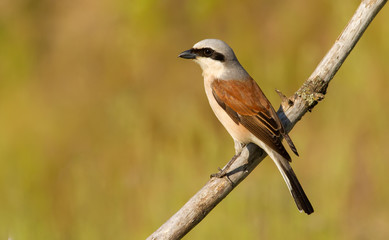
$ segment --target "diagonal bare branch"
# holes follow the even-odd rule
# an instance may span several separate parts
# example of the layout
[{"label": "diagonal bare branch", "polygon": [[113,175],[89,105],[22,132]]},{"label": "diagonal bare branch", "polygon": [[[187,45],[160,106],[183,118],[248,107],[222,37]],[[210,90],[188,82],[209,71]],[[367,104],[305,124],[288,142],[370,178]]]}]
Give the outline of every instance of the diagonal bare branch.
[{"label": "diagonal bare branch", "polygon": [[[292,129],[295,124],[322,99],[326,93],[327,86],[352,50],[370,23],[388,0],[363,0],[351,19],[341,34],[336,40],[333,46],[319,64],[312,74],[303,84],[297,92],[290,98],[284,98],[284,102],[278,111],[281,120],[288,132]],[[250,144],[244,148],[241,154],[230,168],[228,177],[220,178],[211,178],[185,205],[157,230],[146,239],[180,239],[194,227],[222,200],[243,180],[247,177],[250,173],[267,155],[260,148],[253,144]]]}]

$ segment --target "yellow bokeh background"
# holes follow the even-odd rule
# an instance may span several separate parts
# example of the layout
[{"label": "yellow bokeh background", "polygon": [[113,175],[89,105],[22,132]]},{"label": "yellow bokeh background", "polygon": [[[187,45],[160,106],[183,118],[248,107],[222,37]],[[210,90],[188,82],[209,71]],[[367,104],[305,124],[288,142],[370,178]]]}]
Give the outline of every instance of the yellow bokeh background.
[{"label": "yellow bokeh background", "polygon": [[[192,62],[177,58],[178,54],[203,38],[220,38],[233,48],[241,63],[262,88],[276,109],[281,101],[273,89],[278,89],[291,96],[308,77],[336,39],[358,6],[359,1],[320,0],[316,1],[238,1],[204,0],[194,1],[164,0],[96,1],[2,0],[0,4],[0,239],[144,239],[176,212],[208,180],[209,175],[225,164],[234,154],[233,142],[211,111],[205,96],[200,68]],[[389,113],[387,92],[389,88],[389,13],[385,6],[373,22],[330,84],[325,100],[303,118],[290,134],[301,156],[293,158],[293,166],[316,211],[310,216],[299,213],[276,167],[268,158],[196,227],[185,238],[194,239],[389,239],[388,136]]]}]

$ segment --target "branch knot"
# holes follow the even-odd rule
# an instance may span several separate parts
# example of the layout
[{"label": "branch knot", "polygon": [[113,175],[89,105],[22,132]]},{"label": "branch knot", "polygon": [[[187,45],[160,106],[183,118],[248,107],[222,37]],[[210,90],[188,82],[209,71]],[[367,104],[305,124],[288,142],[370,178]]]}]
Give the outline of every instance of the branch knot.
[{"label": "branch knot", "polygon": [[328,84],[328,82],[324,81],[321,77],[317,76],[311,80],[306,81],[298,91],[296,92],[297,96],[301,97],[305,102],[307,107],[308,107],[308,111],[311,111],[316,104],[320,101],[324,99],[326,92]]}]

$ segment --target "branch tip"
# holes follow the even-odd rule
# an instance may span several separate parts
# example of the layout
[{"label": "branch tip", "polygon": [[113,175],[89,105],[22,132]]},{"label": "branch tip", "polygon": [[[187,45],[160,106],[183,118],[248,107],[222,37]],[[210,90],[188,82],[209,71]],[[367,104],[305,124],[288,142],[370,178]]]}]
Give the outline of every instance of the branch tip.
[{"label": "branch tip", "polygon": [[286,97],[280,90],[276,89],[275,90],[281,99],[281,105],[284,110],[285,110],[293,106],[294,105],[294,101],[290,98]]}]

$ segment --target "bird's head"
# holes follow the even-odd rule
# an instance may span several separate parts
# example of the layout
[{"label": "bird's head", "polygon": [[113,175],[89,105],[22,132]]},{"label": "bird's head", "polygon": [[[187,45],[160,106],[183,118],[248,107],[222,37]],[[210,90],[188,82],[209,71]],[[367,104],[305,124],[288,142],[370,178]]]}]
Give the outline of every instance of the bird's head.
[{"label": "bird's head", "polygon": [[248,75],[239,63],[233,51],[224,41],[216,39],[205,39],[195,44],[192,48],[181,53],[179,57],[186,59],[192,59],[200,65],[203,71],[203,75],[210,75],[222,79],[235,78],[240,76],[233,76],[239,74],[244,73]]}]

